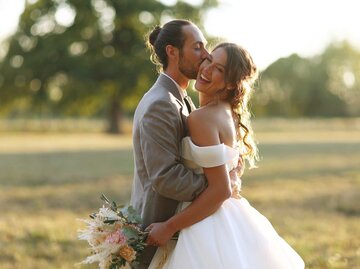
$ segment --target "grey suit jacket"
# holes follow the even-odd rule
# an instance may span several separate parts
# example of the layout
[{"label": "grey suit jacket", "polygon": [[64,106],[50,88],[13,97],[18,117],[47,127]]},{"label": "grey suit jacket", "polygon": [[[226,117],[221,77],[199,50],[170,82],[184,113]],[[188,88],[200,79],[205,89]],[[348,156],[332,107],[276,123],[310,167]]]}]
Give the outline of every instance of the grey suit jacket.
[{"label": "grey suit jacket", "polygon": [[[186,117],[188,116],[187,109],[174,82],[165,75],[160,74],[157,80],[150,90],[144,95],[135,112],[133,126],[133,137],[134,159],[135,166],[133,184],[131,198],[131,203],[142,216],[144,223],[144,228],[154,222],[159,222],[167,220],[174,215],[180,201],[191,201],[206,188],[206,181],[203,175],[197,175],[183,165],[181,161],[181,141],[183,137],[187,135]],[[156,250],[154,247],[149,247],[144,252],[141,258],[141,264],[135,268],[147,268]]]}]

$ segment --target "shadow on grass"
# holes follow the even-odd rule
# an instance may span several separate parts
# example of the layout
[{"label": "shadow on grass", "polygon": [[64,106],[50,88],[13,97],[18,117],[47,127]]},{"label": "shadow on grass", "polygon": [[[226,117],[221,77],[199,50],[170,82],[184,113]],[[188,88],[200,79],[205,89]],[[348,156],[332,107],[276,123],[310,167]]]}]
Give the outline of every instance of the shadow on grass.
[{"label": "shadow on grass", "polygon": [[277,143],[262,144],[260,143],[259,147],[260,155],[266,158],[285,158],[292,157],[302,155],[306,155],[310,156],[316,154],[328,154],[345,155],[355,153],[359,155],[360,149],[360,143],[345,143],[336,142],[332,143],[293,143],[275,144]]},{"label": "shadow on grass", "polygon": [[4,193],[0,198],[0,203],[7,205],[7,210],[19,212],[19,214],[27,212],[45,213],[49,211],[58,210],[63,210],[80,213],[86,212],[86,216],[101,207],[103,203],[100,199],[101,194],[103,193],[113,200],[121,204],[125,204],[129,201],[130,197],[132,177],[120,176],[118,177],[104,178],[89,182],[66,183],[60,186],[16,187],[8,187],[9,193]]},{"label": "shadow on grass", "polygon": [[45,212],[51,210],[66,210],[74,212],[84,212],[91,213],[101,207],[102,203],[99,196],[103,193],[119,203],[127,203],[130,197],[133,168],[133,156],[131,150],[100,150],[90,151],[42,153],[22,154],[0,154],[0,187],[0,204],[6,205],[8,211],[25,212]]},{"label": "shadow on grass", "polygon": [[103,178],[124,175],[128,176],[133,174],[133,157],[132,150],[85,150],[87,151],[67,152],[37,153],[19,154],[0,154],[0,186],[28,186],[61,185],[68,183],[81,182],[85,182],[89,183]]},{"label": "shadow on grass", "polygon": [[338,176],[340,180],[343,175],[356,175],[360,174],[360,143],[325,143],[321,144],[304,143],[300,144],[265,144],[259,146],[261,159],[258,164],[259,168],[254,170],[246,171],[243,177],[245,179],[249,179],[249,182],[255,181],[272,180],[311,180],[312,178],[320,176],[324,178]]},{"label": "shadow on grass", "polygon": [[327,194],[317,195],[309,199],[303,200],[303,207],[311,209],[315,212],[323,211],[324,212],[328,211],[337,212],[346,216],[347,217],[360,217],[360,186],[354,186],[347,189],[336,195]]}]

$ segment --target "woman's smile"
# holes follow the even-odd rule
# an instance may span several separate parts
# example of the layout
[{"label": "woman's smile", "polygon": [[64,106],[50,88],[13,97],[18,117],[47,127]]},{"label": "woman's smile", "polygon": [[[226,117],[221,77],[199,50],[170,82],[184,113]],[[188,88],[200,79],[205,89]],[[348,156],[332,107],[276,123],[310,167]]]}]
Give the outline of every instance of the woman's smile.
[{"label": "woman's smile", "polygon": [[202,63],[200,67],[199,73],[195,85],[195,87],[198,91],[210,96],[214,95],[220,90],[225,88],[225,67],[227,59],[227,55],[223,48],[218,48],[209,55]]}]

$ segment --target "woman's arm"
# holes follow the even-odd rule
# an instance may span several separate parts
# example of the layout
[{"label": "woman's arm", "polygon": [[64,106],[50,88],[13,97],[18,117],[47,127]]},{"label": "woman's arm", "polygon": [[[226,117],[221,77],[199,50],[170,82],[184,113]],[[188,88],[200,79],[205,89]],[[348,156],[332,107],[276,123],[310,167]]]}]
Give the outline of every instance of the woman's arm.
[{"label": "woman's arm", "polygon": [[[186,208],[182,211],[178,213],[165,222],[152,224],[147,228],[150,231],[147,243],[160,246],[164,244],[178,231],[196,223],[211,215],[220,207],[223,202],[231,196],[231,186],[228,172],[225,165],[209,168],[204,168],[204,173],[208,182],[208,187]],[[219,134],[216,124],[214,124],[214,116],[209,115],[210,112],[205,114],[204,111],[195,111],[188,117],[188,123],[192,141],[199,146],[206,146],[218,144],[220,143]]]}]

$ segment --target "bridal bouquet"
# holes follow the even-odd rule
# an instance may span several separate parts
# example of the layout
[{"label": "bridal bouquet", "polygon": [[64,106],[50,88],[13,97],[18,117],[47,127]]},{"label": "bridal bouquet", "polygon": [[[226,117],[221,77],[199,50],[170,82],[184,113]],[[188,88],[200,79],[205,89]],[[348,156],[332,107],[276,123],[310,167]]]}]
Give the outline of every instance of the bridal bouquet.
[{"label": "bridal bouquet", "polygon": [[115,202],[111,201],[103,194],[101,198],[105,203],[98,213],[91,214],[89,219],[81,220],[87,224],[85,230],[80,230],[78,238],[81,240],[86,240],[89,244],[93,253],[80,263],[84,264],[99,262],[99,269],[117,269],[127,265],[133,265],[136,261],[137,256],[143,251],[146,245],[145,241],[147,233],[140,230],[141,218],[131,206],[118,206]]}]

